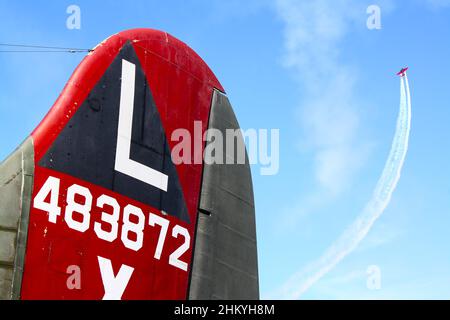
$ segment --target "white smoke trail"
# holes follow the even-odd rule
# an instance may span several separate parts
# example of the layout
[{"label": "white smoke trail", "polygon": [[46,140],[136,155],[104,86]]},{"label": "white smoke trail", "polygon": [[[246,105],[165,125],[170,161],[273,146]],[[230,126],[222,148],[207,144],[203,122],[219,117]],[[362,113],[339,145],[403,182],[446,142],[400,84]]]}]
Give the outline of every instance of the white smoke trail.
[{"label": "white smoke trail", "polygon": [[381,215],[389,204],[393,193],[398,183],[408,148],[411,120],[411,102],[408,79],[406,75],[401,78],[400,95],[400,108],[395,133],[390,152],[381,176],[374,191],[371,199],[367,204],[361,214],[357,218],[322,256],[319,260],[300,272],[291,277],[280,291],[281,295],[283,299],[297,299],[315,283],[331,270],[342,260],[356,248],[369,232],[375,222]]}]

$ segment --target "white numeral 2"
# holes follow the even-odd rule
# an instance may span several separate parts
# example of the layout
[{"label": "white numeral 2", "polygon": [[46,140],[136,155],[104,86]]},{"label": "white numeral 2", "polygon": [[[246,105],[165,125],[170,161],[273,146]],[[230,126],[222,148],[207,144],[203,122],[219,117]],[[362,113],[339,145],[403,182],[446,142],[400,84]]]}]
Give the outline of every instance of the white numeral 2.
[{"label": "white numeral 2", "polygon": [[180,233],[183,236],[185,240],[182,246],[181,246],[174,252],[170,255],[169,260],[169,264],[170,264],[176,267],[185,271],[187,271],[188,267],[187,263],[180,260],[178,259],[189,249],[190,243],[190,236],[187,230],[177,225],[173,228],[172,232],[172,236],[176,239]]}]

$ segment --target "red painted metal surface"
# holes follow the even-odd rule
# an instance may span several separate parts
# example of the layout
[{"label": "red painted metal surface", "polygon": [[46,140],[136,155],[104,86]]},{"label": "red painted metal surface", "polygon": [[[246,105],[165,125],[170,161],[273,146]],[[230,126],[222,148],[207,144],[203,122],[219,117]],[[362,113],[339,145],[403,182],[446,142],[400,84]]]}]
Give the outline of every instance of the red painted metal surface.
[{"label": "red painted metal surface", "polygon": [[[111,260],[115,276],[123,265],[132,267],[134,271],[122,296],[123,299],[186,299],[189,273],[191,265],[195,225],[201,184],[202,164],[181,164],[176,167],[190,217],[189,224],[162,213],[146,204],[138,202],[111,191],[62,173],[40,167],[38,163],[83,102],[127,41],[131,41],[146,75],[167,137],[177,128],[185,128],[194,134],[194,121],[202,121],[202,135],[207,127],[213,88],[223,89],[211,70],[195,52],[182,42],[163,32],[146,29],[137,29],[119,33],[107,39],[83,60],[74,73],[56,102],[42,122],[32,134],[35,151],[35,179],[32,201],[50,176],[60,179],[58,205],[62,211],[55,224],[49,221],[49,213],[31,206],[28,238],[22,288],[22,299],[102,299],[105,293],[98,261],[99,256]],[[120,222],[123,217],[123,208],[130,204],[142,209],[146,217],[144,230],[143,247],[137,251],[126,248],[120,238],[120,226],[118,238],[112,242],[99,239],[93,230],[94,223],[100,221],[101,209],[91,206],[89,230],[82,232],[70,229],[64,218],[64,213],[67,206],[67,189],[73,184],[88,188],[94,200],[103,194],[116,199],[121,207]],[[189,249],[179,258],[189,264],[188,271],[182,270],[168,263],[169,255],[182,244],[183,237],[172,237],[172,228],[177,225],[187,229],[190,235]],[[169,221],[169,228],[160,260],[154,258],[160,227],[150,227],[148,221],[150,212]],[[80,266],[80,289],[70,289],[67,284],[69,266]],[[74,213],[74,219],[80,220],[81,216]],[[176,144],[168,139],[171,148]],[[84,199],[76,199],[82,204]]]}]

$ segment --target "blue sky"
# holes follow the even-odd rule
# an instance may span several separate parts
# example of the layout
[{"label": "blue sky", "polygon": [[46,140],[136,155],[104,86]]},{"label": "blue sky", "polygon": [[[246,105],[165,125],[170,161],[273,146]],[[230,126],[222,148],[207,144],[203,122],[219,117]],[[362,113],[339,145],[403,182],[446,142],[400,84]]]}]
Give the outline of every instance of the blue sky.
[{"label": "blue sky", "polygon": [[[450,202],[450,132],[448,128],[450,92],[447,76],[450,63],[450,0],[401,0],[258,1],[132,1],[121,4],[117,1],[48,1],[45,6],[35,1],[0,1],[0,42],[80,47],[92,47],[113,33],[129,28],[146,27],[167,31],[188,44],[205,59],[226,89],[242,128],[280,128],[280,172],[274,176],[260,176],[258,166],[253,167],[256,206],[261,294],[263,298],[286,298],[279,292],[282,287],[300,288],[314,264],[358,216],[371,196],[389,152],[395,129],[399,100],[399,81],[394,72],[408,64],[412,98],[412,125],[409,149],[398,186],[388,207],[356,249],[305,291],[299,299],[385,299],[450,298]],[[40,54],[0,53],[0,159],[5,158],[36,126],[54,102],[71,74],[82,58],[82,54]],[[81,9],[81,30],[66,29],[66,7],[76,3]],[[382,30],[368,30],[366,7],[375,3],[381,8]],[[367,287],[367,268],[374,265],[380,269],[381,288],[373,291]],[[297,280],[291,276],[300,273],[306,275]]]}]

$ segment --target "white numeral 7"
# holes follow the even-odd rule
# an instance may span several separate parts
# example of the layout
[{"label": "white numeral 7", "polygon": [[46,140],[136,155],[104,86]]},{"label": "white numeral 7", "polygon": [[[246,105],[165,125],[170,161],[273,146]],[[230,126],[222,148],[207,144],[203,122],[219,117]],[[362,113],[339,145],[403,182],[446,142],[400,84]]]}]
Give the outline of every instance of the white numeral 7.
[{"label": "white numeral 7", "polygon": [[150,213],[149,220],[149,225],[154,227],[157,223],[161,228],[154,256],[154,258],[160,260],[164,244],[168,229],[169,224],[168,220],[161,217],[152,213]]}]

